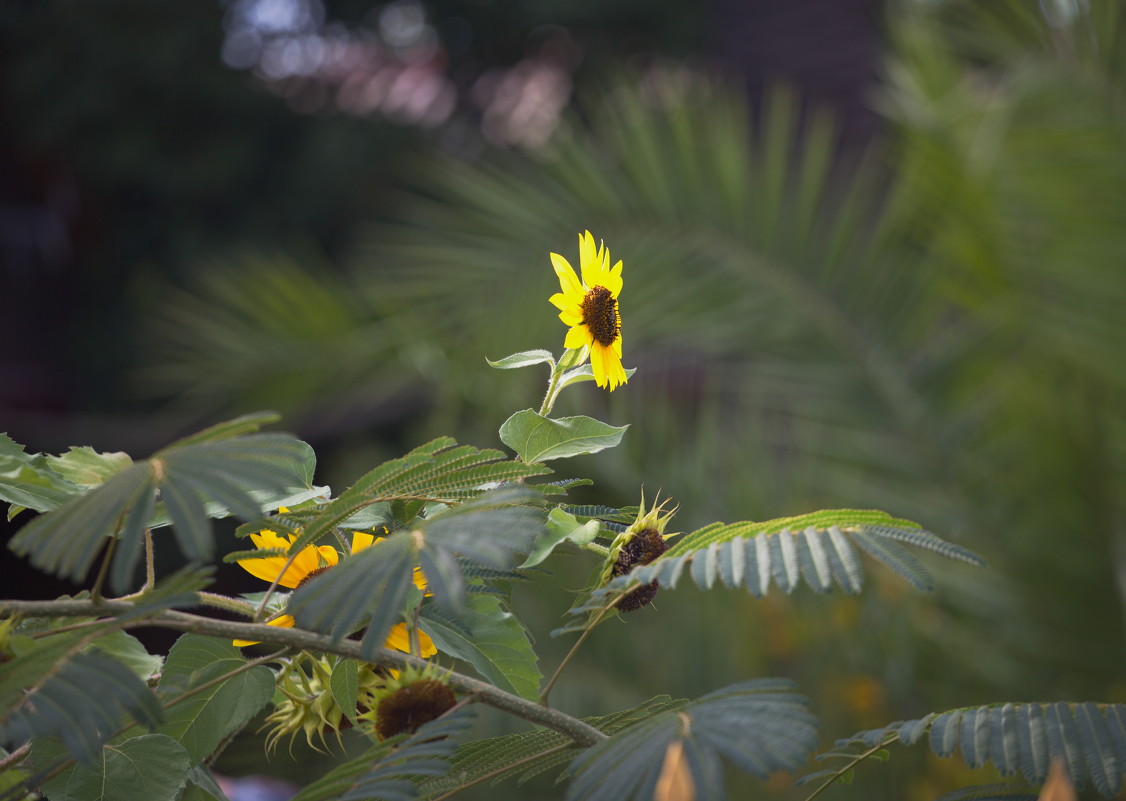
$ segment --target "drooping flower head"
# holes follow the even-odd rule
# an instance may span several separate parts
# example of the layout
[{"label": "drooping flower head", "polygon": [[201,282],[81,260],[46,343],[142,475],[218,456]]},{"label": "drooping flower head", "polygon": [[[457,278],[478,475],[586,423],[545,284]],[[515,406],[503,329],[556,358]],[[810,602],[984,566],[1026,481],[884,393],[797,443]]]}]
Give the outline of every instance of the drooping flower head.
[{"label": "drooping flower head", "polygon": [[[665,528],[677,510],[664,511],[665,502],[654,502],[654,506],[647,510],[643,499],[636,519],[628,528],[617,536],[611,545],[607,564],[600,584],[605,584],[613,578],[629,574],[638,566],[647,565],[665,553],[669,547],[666,540],[675,534],[665,535]],[[616,605],[617,610],[625,612],[636,611],[651,602],[659,589],[659,582],[655,580],[629,591]]]},{"label": "drooping flower head", "polygon": [[[295,589],[337,565],[341,556],[334,547],[326,545],[318,546],[309,545],[301,550],[286,570],[287,556],[247,557],[236,562],[254,577],[270,583],[276,580],[279,586]],[[268,529],[249,535],[255,546],[261,550],[277,549],[285,551],[295,540],[295,536],[283,537]],[[385,643],[386,647],[407,653],[411,653],[410,636],[405,626],[400,623],[392,627]],[[376,544],[379,540],[371,533],[353,532],[350,553],[355,554]],[[420,656],[427,657],[434,655],[437,649],[430,637],[419,629],[418,634]],[[286,628],[294,627],[295,619],[291,615],[283,614],[268,621],[268,625]],[[426,591],[426,581],[421,571],[416,568],[413,577],[415,585],[421,590]],[[257,644],[253,641],[237,640],[233,643],[239,647]]]},{"label": "drooping flower head", "polygon": [[601,242],[597,246],[590,232],[586,231],[579,239],[581,282],[569,262],[559,254],[551,253],[550,257],[562,291],[551,296],[548,300],[560,310],[559,318],[570,327],[564,345],[571,350],[589,346],[592,373],[598,386],[612,390],[628,381],[622,362],[621,319],[618,298],[623,285],[622,272],[623,265],[620,260],[611,268],[609,251]]},{"label": "drooping flower head", "polygon": [[365,702],[371,710],[359,716],[361,721],[370,722],[378,739],[383,740],[404,733],[413,733],[423,725],[442,716],[457,704],[456,696],[443,677],[430,666],[420,670],[410,666],[400,674],[383,681],[382,686],[369,696],[365,696]]}]

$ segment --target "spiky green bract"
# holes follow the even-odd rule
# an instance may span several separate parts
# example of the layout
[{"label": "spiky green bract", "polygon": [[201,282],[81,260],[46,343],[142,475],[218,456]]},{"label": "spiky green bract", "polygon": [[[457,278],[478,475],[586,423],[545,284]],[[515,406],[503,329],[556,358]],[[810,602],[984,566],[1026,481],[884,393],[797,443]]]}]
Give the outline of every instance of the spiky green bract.
[{"label": "spiky green bract", "polygon": [[724,799],[722,756],[740,769],[763,779],[779,770],[792,770],[803,764],[817,742],[816,723],[805,698],[793,692],[795,685],[786,679],[759,679],[735,684],[692,701],[678,709],[660,713],[590,748],[571,763],[572,780],[565,797],[569,801],[651,801],[668,746],[679,739],[688,762],[697,799]]},{"label": "spiky green bract", "polygon": [[913,745],[927,735],[930,751],[941,757],[949,757],[959,751],[969,767],[980,768],[990,761],[1005,775],[1021,774],[1031,785],[1043,783],[1054,759],[1063,759],[1070,779],[1080,790],[1089,780],[1101,795],[1111,798],[1121,790],[1126,769],[1126,704],[1113,704],[1057,702],[1053,703],[1005,703],[933,713],[920,719],[896,722],[882,728],[866,731],[837,742],[835,750],[866,747],[885,740],[896,740],[905,745]]},{"label": "spiky green bract", "polygon": [[[112,539],[118,538],[109,579],[117,592],[130,590],[145,529],[171,522],[177,544],[187,561],[208,562],[214,554],[210,517],[234,514],[245,519],[257,518],[265,505],[298,491],[311,492],[311,448],[288,434],[254,433],[258,427],[277,418],[267,412],[223,423],[159,450],[149,459],[123,466],[102,482],[27,523],[15,536],[8,547],[44,571],[79,582],[84,581],[94,561]],[[255,497],[255,490],[267,495]]]},{"label": "spiky green bract", "polygon": [[399,622],[408,589],[412,586],[412,569],[420,564],[435,601],[446,608],[461,610],[467,592],[463,558],[501,571],[516,567],[543,530],[545,513],[540,492],[520,484],[492,490],[433,516],[417,521],[412,529],[396,532],[374,548],[368,548],[342,561],[331,571],[331,581],[313,579],[292,594],[287,607],[299,626],[343,638],[364,625],[367,629],[363,639],[366,657],[371,658],[381,648],[392,625]]},{"label": "spiky green bract", "polygon": [[[518,783],[522,783],[546,771],[568,763],[582,748],[565,735],[545,728],[538,728],[533,730],[470,742],[459,748],[452,762],[449,776],[426,781],[422,787],[425,797],[432,798],[486,776],[509,777],[519,773]],[[664,711],[682,706],[686,700],[673,700],[668,694],[652,698],[632,709],[601,716],[587,717],[582,720],[608,735],[612,735]]]},{"label": "spiky green bract", "polygon": [[364,801],[375,798],[385,801],[413,801],[420,797],[420,782],[447,775],[449,762],[473,716],[472,709],[463,708],[423,726],[413,736],[392,738],[381,743],[334,769],[320,779],[304,788],[292,801]]},{"label": "spiky green bract", "polygon": [[[863,572],[856,546],[920,590],[929,591],[934,587],[928,570],[900,542],[977,566],[985,565],[982,559],[967,549],[937,537],[911,521],[895,518],[881,511],[843,509],[822,511],[765,522],[715,523],[679,538],[669,550],[655,561],[616,578],[570,610],[575,616],[596,613],[633,588],[656,580],[669,589],[675,587],[687,569],[696,585],[708,590],[718,582],[728,587],[743,587],[757,598],[766,595],[772,582],[784,592],[790,593],[803,581],[817,592],[829,592],[834,582],[847,593],[858,593],[863,585]],[[556,634],[584,629],[585,623],[561,628]]]},{"label": "spiky green bract", "polygon": [[72,758],[87,763],[95,759],[106,741],[110,739],[129,716],[148,728],[158,725],[162,718],[160,706],[149,687],[124,664],[99,651],[83,652],[81,637],[75,632],[37,640],[19,655],[4,664],[0,674],[0,744],[17,747],[32,738],[58,736]]}]

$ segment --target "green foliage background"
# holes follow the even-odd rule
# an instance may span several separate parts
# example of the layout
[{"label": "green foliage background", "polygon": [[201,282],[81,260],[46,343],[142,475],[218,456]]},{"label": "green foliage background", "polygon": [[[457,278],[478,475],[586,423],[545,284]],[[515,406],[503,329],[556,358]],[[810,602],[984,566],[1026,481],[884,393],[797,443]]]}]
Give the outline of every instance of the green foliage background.
[{"label": "green foliage background", "polygon": [[[603,626],[554,699],[578,714],[629,707],[663,692],[692,697],[745,677],[782,674],[796,679],[822,720],[822,742],[894,720],[996,699],[1124,701],[1126,409],[1126,278],[1122,257],[1126,234],[1126,15],[1114,0],[1039,5],[1031,0],[888,4],[888,51],[873,99],[888,122],[887,135],[864,154],[841,150],[828,120],[782,88],[752,116],[739,89],[671,64],[589,80],[551,145],[544,152],[488,151],[472,162],[420,149],[400,170],[404,188],[331,267],[296,245],[212,255],[185,290],[172,290],[152,316],[140,378],[183,416],[279,407],[298,431],[349,417],[388,422],[408,447],[455,430],[461,441],[489,447],[510,410],[535,404],[542,377],[531,370],[495,373],[483,363],[515,350],[556,346],[563,330],[545,299],[553,290],[547,250],[573,257],[575,233],[587,227],[625,261],[623,304],[625,363],[639,374],[617,393],[565,397],[559,408],[632,425],[619,448],[572,464],[622,505],[636,502],[638,485],[673,496],[681,508],[674,526],[689,531],[713,519],[767,519],[821,507],[874,507],[910,517],[987,557],[991,570],[943,569],[935,596],[910,595],[896,579],[876,574],[863,595],[752,598],[736,591],[676,589],[625,628]],[[959,768],[915,755],[866,773],[834,797],[929,797],[967,781]],[[555,595],[517,598],[549,664],[566,645],[546,638],[586,575],[563,568]],[[329,484],[402,450],[360,430],[330,456]],[[776,779],[778,797],[804,797]]]}]

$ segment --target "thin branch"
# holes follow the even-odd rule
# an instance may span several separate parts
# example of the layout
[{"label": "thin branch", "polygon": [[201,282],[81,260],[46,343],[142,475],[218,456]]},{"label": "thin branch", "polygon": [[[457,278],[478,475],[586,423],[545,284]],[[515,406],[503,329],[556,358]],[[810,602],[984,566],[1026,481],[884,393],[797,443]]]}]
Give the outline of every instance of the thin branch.
[{"label": "thin branch", "polygon": [[831,786],[838,782],[844,774],[889,745],[890,743],[894,741],[897,735],[893,734],[878,743],[869,750],[858,755],[836,772],[824,783],[805,799],[805,801],[812,801]]},{"label": "thin branch", "polygon": [[[430,662],[394,651],[381,648],[372,653],[366,651],[361,643],[353,640],[342,640],[296,628],[281,628],[258,623],[244,623],[214,619],[178,611],[168,611],[128,623],[130,627],[146,625],[225,638],[253,640],[386,665],[401,670],[411,667],[421,670]],[[531,722],[543,725],[568,737],[580,746],[589,746],[606,739],[605,734],[577,718],[499,689],[491,684],[452,671],[448,674],[450,684],[461,691],[477,695],[482,702]],[[1,600],[0,613],[22,613],[38,616],[75,616],[124,614],[134,610],[134,604],[121,601],[15,601]]]},{"label": "thin branch", "polygon": [[204,605],[229,611],[254,619],[257,614],[256,608],[253,604],[223,595],[202,591],[198,591],[197,595],[200,601]]},{"label": "thin branch", "polygon": [[0,773],[21,762],[30,754],[30,743],[26,743],[14,750],[6,756],[0,759]]},{"label": "thin branch", "polygon": [[539,700],[541,704],[547,704],[549,694],[560,677],[564,669],[569,663],[585,640],[594,629],[601,621],[628,593],[622,592],[612,602],[599,611],[597,615],[587,626],[560,663],[540,694]]}]

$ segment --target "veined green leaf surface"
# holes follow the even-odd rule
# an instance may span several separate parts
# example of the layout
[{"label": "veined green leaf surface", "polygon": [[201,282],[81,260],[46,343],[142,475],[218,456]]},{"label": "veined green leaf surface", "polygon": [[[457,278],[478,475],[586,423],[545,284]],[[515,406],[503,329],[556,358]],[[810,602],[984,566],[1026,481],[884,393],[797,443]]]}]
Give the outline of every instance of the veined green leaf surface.
[{"label": "veined green leaf surface", "polygon": [[558,418],[548,418],[530,409],[515,413],[502,424],[499,433],[502,441],[515,451],[522,461],[532,464],[597,452],[618,445],[628,426],[616,427],[586,416]]},{"label": "veined green leaf surface", "polygon": [[514,369],[546,363],[553,368],[555,363],[553,355],[550,351],[539,349],[515,353],[501,359],[494,361],[486,358],[486,362],[492,367],[499,369]]},{"label": "veined green leaf surface", "polygon": [[[161,734],[148,734],[104,746],[97,759],[87,764],[71,765],[42,785],[49,801],[172,801],[178,796],[186,781],[190,764],[189,756],[182,746],[171,738]],[[65,757],[65,751],[53,742],[38,739],[33,745],[32,756],[38,768],[45,768]]]},{"label": "veined green leaf surface", "polygon": [[[187,633],[179,638],[170,651],[157,691],[166,705],[165,722],[156,730],[182,744],[194,766],[212,753],[227,736],[250,720],[272,697],[274,690],[274,677],[269,668],[260,665],[241,672],[203,688],[209,683],[246,666],[247,661],[232,644],[215,639]],[[192,690],[198,690],[180,702],[175,699]]]},{"label": "veined green leaf surface", "polygon": [[441,651],[469,663],[488,680],[502,689],[532,700],[537,699],[542,675],[527,631],[517,616],[503,608],[500,599],[486,595],[473,595],[467,599],[465,612],[462,618],[469,632],[444,620],[436,613],[425,615],[423,627]]}]

